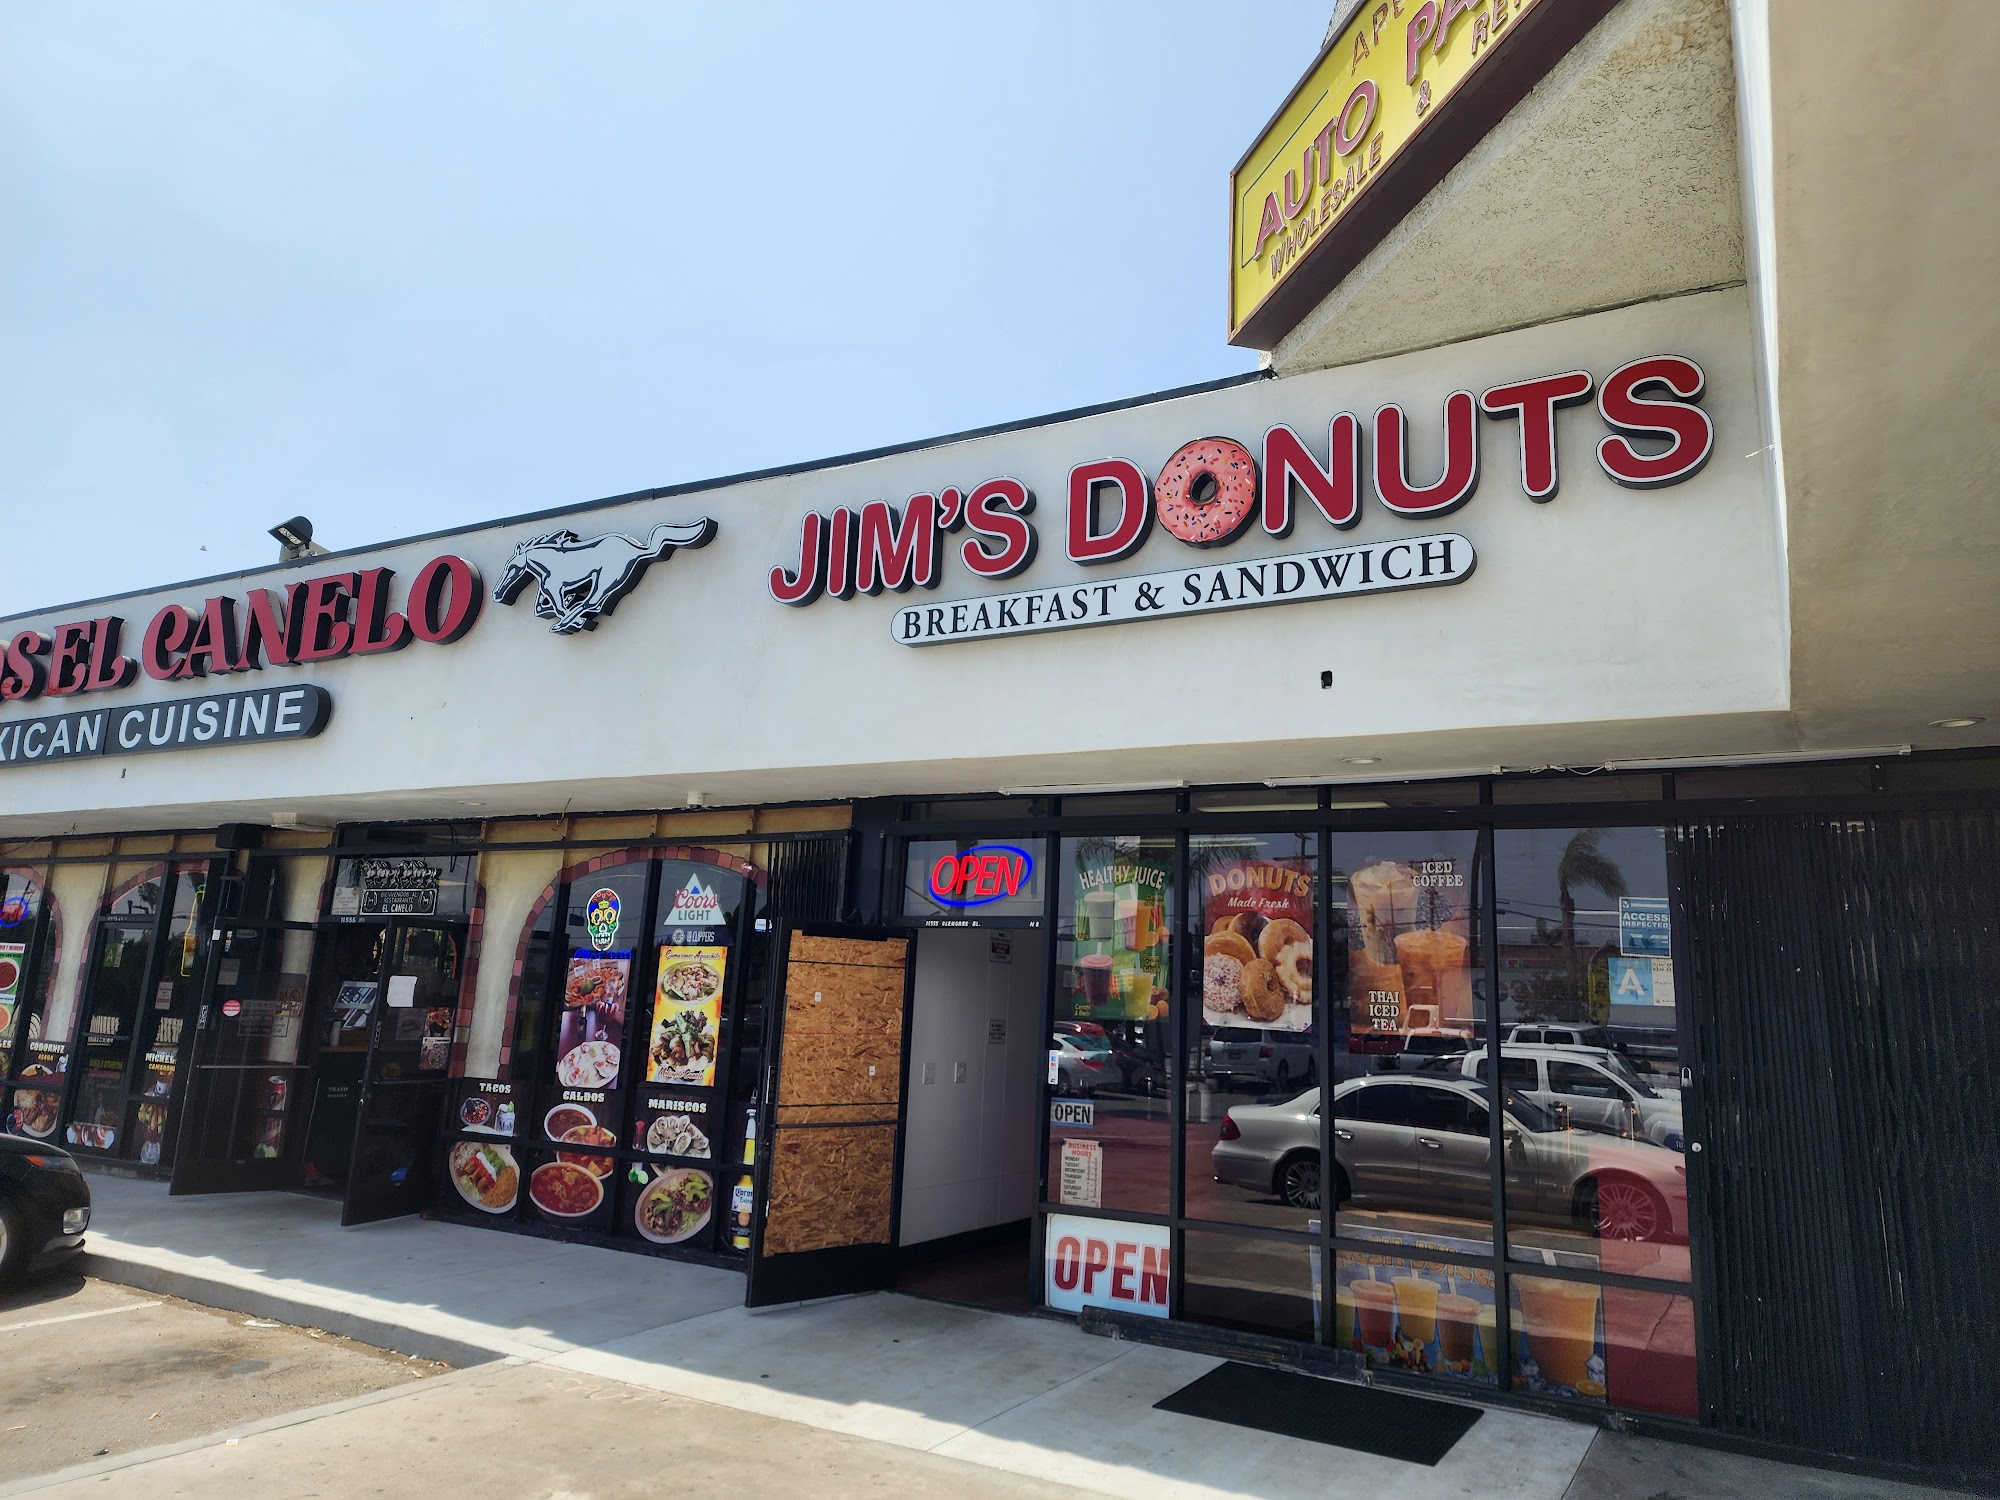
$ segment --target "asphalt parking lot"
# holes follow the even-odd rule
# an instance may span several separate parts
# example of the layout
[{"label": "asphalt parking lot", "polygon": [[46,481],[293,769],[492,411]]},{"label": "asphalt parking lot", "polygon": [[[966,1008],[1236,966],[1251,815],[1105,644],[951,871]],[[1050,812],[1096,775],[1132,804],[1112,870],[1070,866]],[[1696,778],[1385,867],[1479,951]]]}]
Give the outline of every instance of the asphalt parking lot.
[{"label": "asphalt parking lot", "polygon": [[444,1366],[408,1359],[316,1330],[298,1329],[63,1273],[44,1277],[0,1301],[0,1484],[130,1452],[222,1432],[281,1414],[413,1383],[443,1371]]}]

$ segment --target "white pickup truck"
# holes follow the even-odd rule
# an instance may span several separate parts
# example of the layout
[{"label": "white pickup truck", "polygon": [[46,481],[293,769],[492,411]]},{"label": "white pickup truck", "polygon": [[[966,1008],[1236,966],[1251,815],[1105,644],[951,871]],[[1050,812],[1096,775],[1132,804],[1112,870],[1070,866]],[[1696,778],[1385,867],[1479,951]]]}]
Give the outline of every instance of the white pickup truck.
[{"label": "white pickup truck", "polygon": [[[1510,1042],[1503,1044],[1502,1067],[1504,1084],[1561,1116],[1564,1112],[1575,1126],[1632,1139],[1642,1139],[1675,1151],[1683,1150],[1684,1132],[1679,1094],[1647,1082],[1618,1052],[1568,1045],[1534,1045]],[[1459,1056],[1437,1060],[1436,1068],[1483,1080],[1488,1077],[1487,1050],[1482,1047]]]}]

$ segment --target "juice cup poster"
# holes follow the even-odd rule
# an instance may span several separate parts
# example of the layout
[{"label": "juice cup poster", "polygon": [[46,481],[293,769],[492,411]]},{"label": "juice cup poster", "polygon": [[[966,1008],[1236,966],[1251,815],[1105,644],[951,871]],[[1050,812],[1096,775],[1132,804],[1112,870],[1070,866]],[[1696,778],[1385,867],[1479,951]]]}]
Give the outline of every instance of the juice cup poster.
[{"label": "juice cup poster", "polygon": [[1199,861],[1194,876],[1202,907],[1203,954],[1202,989],[1203,1020],[1208,1026],[1253,1025],[1277,1030],[1302,1031],[1312,1026],[1314,971],[1313,934],[1314,879],[1311,859],[1210,853]]},{"label": "juice cup poster", "polygon": [[1074,989],[1068,1019],[1145,1021],[1163,1018],[1167,1012],[1169,941],[1168,895],[1172,850],[1142,846],[1136,841],[1085,839],[1077,850],[1075,870]]},{"label": "juice cup poster", "polygon": [[661,946],[656,998],[648,1042],[647,1081],[704,1087],[714,1085],[719,1020],[728,953],[722,946]]}]

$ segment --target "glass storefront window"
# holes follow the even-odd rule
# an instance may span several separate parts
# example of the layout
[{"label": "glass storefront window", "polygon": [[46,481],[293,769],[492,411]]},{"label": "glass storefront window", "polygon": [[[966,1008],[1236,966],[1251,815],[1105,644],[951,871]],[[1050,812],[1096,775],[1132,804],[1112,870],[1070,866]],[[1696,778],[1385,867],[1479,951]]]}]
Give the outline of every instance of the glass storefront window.
[{"label": "glass storefront window", "polygon": [[1054,1027],[1049,1041],[1051,1081],[1045,1090],[1051,1106],[1047,1193],[1050,1201],[1077,1208],[1104,1207],[1164,1215],[1169,1210],[1172,1142],[1168,1098],[1175,1019],[1171,1013],[1175,843],[1172,838],[1104,835],[1065,839],[1061,844]]},{"label": "glass storefront window", "polygon": [[1316,1339],[1318,1253],[1315,1245],[1305,1237],[1277,1239],[1188,1230],[1184,1235],[1182,1313],[1188,1320],[1306,1342]]},{"label": "glass storefront window", "polygon": [[12,1074],[17,1030],[24,1030],[27,1013],[35,1007],[36,977],[30,970],[36,960],[45,895],[40,882],[22,872],[0,870],[0,1084]]},{"label": "glass storefront window", "polygon": [[1335,833],[1330,884],[1342,1003],[1330,1021],[1334,1073],[1332,1124],[1337,1235],[1385,1244],[1483,1254],[1491,1249],[1492,1171],[1487,1094],[1462,1065],[1484,1028],[1484,978],[1480,964],[1478,834],[1451,830],[1434,832]]},{"label": "glass storefront window", "polygon": [[[1502,999],[1500,1010],[1503,1079],[1526,1102],[1511,1123],[1507,1182],[1510,1255],[1541,1264],[1682,1282],[1690,1276],[1686,1181],[1664,835],[1657,827],[1499,830],[1495,837]],[[1482,1076],[1487,1062],[1482,1048],[1473,1059]]]},{"label": "glass storefront window", "polygon": [[327,914],[336,919],[374,920],[394,917],[462,919],[470,915],[474,856],[469,854],[435,854],[431,855],[357,856],[339,858]]},{"label": "glass storefront window", "polygon": [[1184,1132],[1185,1212],[1189,1217],[1301,1230],[1320,1213],[1318,1082],[1323,989],[1315,989],[1316,835],[1296,833],[1280,835],[1196,835],[1189,843],[1189,995],[1200,997]]}]

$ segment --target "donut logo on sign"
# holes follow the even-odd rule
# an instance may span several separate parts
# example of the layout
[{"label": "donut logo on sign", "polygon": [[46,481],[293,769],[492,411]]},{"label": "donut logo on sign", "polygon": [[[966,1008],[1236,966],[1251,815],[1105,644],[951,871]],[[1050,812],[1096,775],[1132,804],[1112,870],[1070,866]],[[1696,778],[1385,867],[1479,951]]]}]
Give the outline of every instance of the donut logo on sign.
[{"label": "donut logo on sign", "polygon": [[1026,886],[1035,869],[1032,856],[1021,847],[1004,845],[981,845],[960,854],[945,854],[934,863],[928,880],[930,897],[942,905],[963,909],[977,907],[1018,895]]}]

